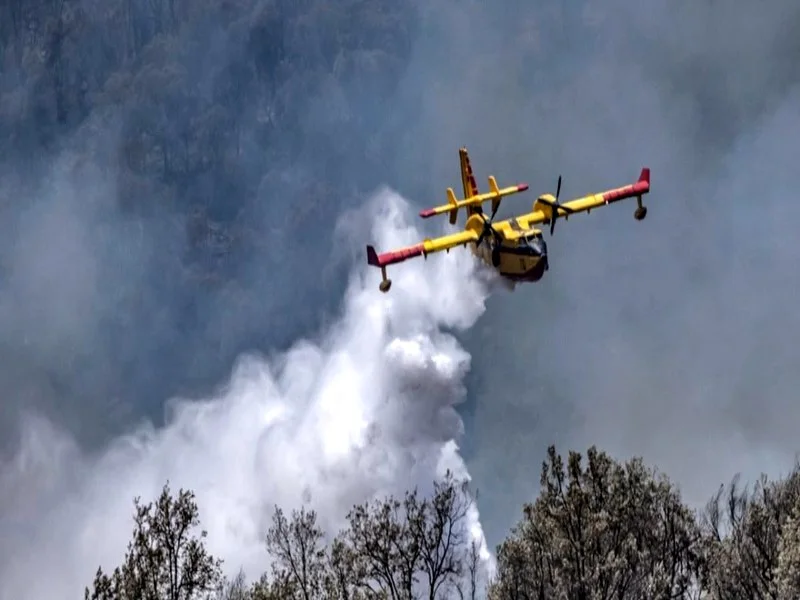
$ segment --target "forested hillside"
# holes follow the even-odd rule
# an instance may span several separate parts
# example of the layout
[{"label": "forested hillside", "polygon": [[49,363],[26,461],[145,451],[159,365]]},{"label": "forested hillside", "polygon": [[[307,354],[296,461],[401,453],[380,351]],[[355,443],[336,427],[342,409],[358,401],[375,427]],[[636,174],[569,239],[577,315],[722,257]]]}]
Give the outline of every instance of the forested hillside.
[{"label": "forested hillside", "polygon": [[[52,406],[62,420],[89,439],[99,420],[124,420],[134,401],[138,411],[159,408],[163,398],[219,381],[242,350],[282,344],[316,327],[346,282],[329,250],[337,215],[391,175],[393,157],[412,98],[398,90],[418,26],[417,3],[411,1],[221,0],[12,0],[0,6],[0,195],[4,229],[0,250],[5,275],[0,315],[4,322],[4,380],[20,394],[16,405]],[[92,417],[89,425],[75,411],[79,402]],[[66,307],[41,306],[57,297]]]}]

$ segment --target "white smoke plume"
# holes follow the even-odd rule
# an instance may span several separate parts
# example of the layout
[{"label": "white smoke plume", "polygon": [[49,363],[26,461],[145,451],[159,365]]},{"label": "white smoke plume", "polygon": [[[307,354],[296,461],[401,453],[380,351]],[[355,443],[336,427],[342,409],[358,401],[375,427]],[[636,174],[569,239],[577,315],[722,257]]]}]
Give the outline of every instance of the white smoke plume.
[{"label": "white smoke plume", "polygon": [[[235,574],[241,566],[251,579],[267,569],[269,562],[263,541],[275,503],[289,510],[307,502],[318,511],[322,524],[335,532],[351,504],[418,486],[425,493],[446,468],[468,478],[457,444],[463,426],[454,406],[466,396],[462,381],[471,359],[446,329],[470,327],[482,313],[488,289],[471,254],[463,250],[406,263],[392,271],[393,291],[384,295],[377,290],[378,272],[364,263],[354,271],[338,320],[315,340],[299,340],[285,353],[268,357],[251,355],[240,359],[229,382],[216,397],[200,401],[173,401],[167,426],[157,431],[148,425],[115,442],[100,456],[85,456],[71,439],[38,417],[26,421],[20,449],[12,461],[0,467],[0,600],[29,600],[80,597],[99,565],[111,569],[122,559],[132,528],[133,497],[154,500],[167,479],[173,489],[187,487],[195,490],[211,552],[224,559],[227,574]],[[419,241],[421,233],[407,223],[408,203],[390,190],[381,190],[369,205],[372,216],[372,240],[382,249]],[[470,524],[490,571],[492,566],[475,508]]]}]

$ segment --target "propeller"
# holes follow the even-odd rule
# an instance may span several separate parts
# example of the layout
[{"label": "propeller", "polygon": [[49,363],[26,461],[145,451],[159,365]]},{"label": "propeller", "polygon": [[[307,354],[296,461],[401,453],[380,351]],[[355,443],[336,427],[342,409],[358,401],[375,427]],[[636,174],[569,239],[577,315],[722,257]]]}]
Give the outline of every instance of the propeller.
[{"label": "propeller", "polygon": [[497,232],[493,229],[492,224],[493,219],[496,213],[499,208],[499,202],[492,211],[488,219],[484,216],[484,224],[483,229],[476,243],[476,248],[480,245],[484,237],[488,234],[492,235],[495,239],[495,240],[499,242],[499,237]]},{"label": "propeller", "polygon": [[544,201],[552,207],[552,215],[550,219],[550,234],[553,235],[556,221],[558,217],[558,213],[559,209],[563,210],[567,215],[572,214],[576,211],[566,206],[562,205],[557,201],[560,195],[562,180],[562,176],[559,175],[557,184],[557,188],[554,202]]}]

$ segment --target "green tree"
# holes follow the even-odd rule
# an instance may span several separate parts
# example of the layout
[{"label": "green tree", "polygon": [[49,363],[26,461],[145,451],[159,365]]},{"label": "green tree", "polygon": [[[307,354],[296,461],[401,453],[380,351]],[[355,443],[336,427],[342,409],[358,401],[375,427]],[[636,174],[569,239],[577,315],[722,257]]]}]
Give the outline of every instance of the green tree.
[{"label": "green tree", "polygon": [[193,492],[180,489],[176,498],[172,496],[167,483],[156,502],[142,506],[139,497],[134,500],[134,525],[133,536],[122,564],[109,576],[99,567],[92,587],[85,590],[85,600],[192,600],[210,597],[219,590],[222,580],[220,560],[216,559],[207,552],[204,545],[205,531],[194,534],[199,525],[199,513]]},{"label": "green tree", "polygon": [[700,567],[700,534],[692,513],[681,501],[680,495],[667,478],[647,469],[639,458],[620,464],[594,447],[589,449],[585,466],[579,453],[570,451],[566,467],[552,445],[542,468],[540,497],[524,507],[524,517],[498,549],[498,576],[490,591],[490,597],[499,599],[562,598],[571,600],[688,598],[697,593],[697,574]]}]

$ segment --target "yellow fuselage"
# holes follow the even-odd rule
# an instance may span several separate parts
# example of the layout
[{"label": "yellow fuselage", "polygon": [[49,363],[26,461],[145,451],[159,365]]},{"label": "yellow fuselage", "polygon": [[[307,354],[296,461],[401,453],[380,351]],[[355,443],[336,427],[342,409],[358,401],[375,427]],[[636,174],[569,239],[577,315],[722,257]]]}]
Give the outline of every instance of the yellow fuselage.
[{"label": "yellow fuselage", "polygon": [[534,282],[540,280],[549,267],[548,262],[546,245],[540,234],[516,240],[503,240],[495,246],[494,240],[484,240],[479,247],[474,243],[470,244],[473,253],[494,269],[502,276],[514,282]]}]

